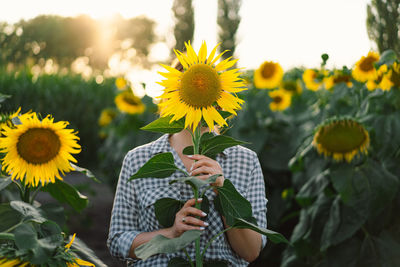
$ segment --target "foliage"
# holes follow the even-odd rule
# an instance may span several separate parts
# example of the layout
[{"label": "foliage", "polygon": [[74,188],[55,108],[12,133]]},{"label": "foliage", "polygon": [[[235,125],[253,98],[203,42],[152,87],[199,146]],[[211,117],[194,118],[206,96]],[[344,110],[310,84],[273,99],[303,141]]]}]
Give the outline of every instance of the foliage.
[{"label": "foliage", "polygon": [[192,41],[194,32],[194,13],[192,4],[192,0],[174,0],[173,7],[172,7],[174,14],[175,18],[175,22],[174,33],[176,43],[175,44],[175,49],[182,51],[185,48],[184,43],[188,41]]},{"label": "foliage", "polygon": [[233,56],[236,46],[236,33],[240,23],[241,19],[239,13],[242,0],[218,0],[218,13],[217,22],[220,28],[218,36],[219,42],[221,42],[220,51],[228,50],[222,57],[225,59],[229,57]]},{"label": "foliage", "polygon": [[[97,69],[106,69],[109,57],[113,54],[132,48],[136,50],[137,56],[144,57],[148,55],[150,45],[155,42],[155,36],[154,31],[155,21],[145,17],[140,17],[129,19],[125,19],[120,16],[114,16],[111,22],[109,31],[104,29],[104,23],[87,16],[83,15],[76,17],[64,17],[53,15],[41,15],[27,21],[22,20],[12,25],[5,23],[0,24],[0,65],[6,65],[10,63],[19,66],[24,66],[24,64],[39,64],[43,65],[46,60],[51,59],[57,64],[64,67],[69,67],[74,60],[80,57],[87,57],[91,66]],[[110,45],[106,47],[102,38],[106,38]],[[105,37],[104,34],[110,34]]]},{"label": "foliage", "polygon": [[[25,114],[19,114],[18,112],[11,117],[4,113],[1,117],[7,119],[7,128],[0,137],[2,148],[0,159],[3,166],[8,154],[15,153],[21,158],[21,164],[28,165],[35,161],[35,167],[41,168],[40,173],[34,173],[34,179],[41,180],[40,184],[28,182],[28,170],[20,169],[14,169],[11,177],[4,169],[0,169],[0,189],[1,193],[0,206],[0,214],[2,219],[0,223],[0,258],[2,266],[32,265],[41,267],[52,266],[80,266],[80,264],[87,266],[105,266],[84,243],[80,241],[70,249],[75,239],[75,233],[68,244],[65,239],[66,235],[61,229],[64,223],[63,219],[64,215],[62,203],[70,205],[73,209],[80,211],[88,205],[88,199],[78,191],[75,187],[60,179],[55,179],[56,174],[50,170],[55,168],[58,173],[63,165],[68,164],[72,157],[69,155],[66,163],[58,159],[54,166],[49,166],[42,159],[51,155],[51,161],[59,154],[66,153],[59,148],[67,144],[62,143],[65,137],[59,133],[55,134],[56,129],[55,122],[51,128],[42,128],[44,122],[47,126],[53,123],[43,120],[31,125],[29,129],[21,128],[25,123],[29,124],[30,120],[37,121],[36,115],[29,112]],[[30,140],[21,144],[21,137],[14,141],[18,149],[25,145],[24,149],[34,153],[21,154],[19,149],[15,152],[4,150],[4,142],[10,142],[6,133],[20,130],[24,130],[23,134]],[[48,205],[39,203],[36,199],[38,191],[49,192],[59,204]],[[72,164],[70,169],[91,175],[90,171]],[[57,137],[59,143],[46,140],[50,131]],[[63,123],[56,126],[64,129],[68,123]],[[78,257],[89,259],[94,263],[86,262]],[[68,129],[64,132],[74,132]],[[76,252],[77,248],[79,252],[79,257]]]},{"label": "foliage", "polygon": [[400,41],[398,33],[400,29],[400,17],[399,10],[400,0],[372,0],[371,4],[367,5],[367,26],[368,34],[371,40],[375,42],[380,52],[382,52],[388,49],[393,49],[399,57],[400,53]]},{"label": "foliage", "polygon": [[[399,234],[399,221],[395,211],[399,206],[400,169],[398,165],[400,146],[398,134],[400,123],[399,115],[400,93],[398,86],[383,90],[378,87],[372,90],[367,89],[366,84],[354,80],[338,82],[329,90],[325,89],[327,77],[334,73],[323,68],[318,71],[322,74],[320,86],[317,91],[309,90],[301,79],[303,70],[295,69],[286,72],[283,79],[301,82],[302,92],[293,94],[291,106],[282,112],[273,112],[267,108],[271,99],[265,90],[257,90],[250,81],[249,90],[239,94],[246,102],[245,108],[232,122],[233,127],[228,131],[233,137],[251,141],[250,147],[258,153],[265,177],[267,194],[269,200],[268,219],[269,226],[284,234],[290,235],[293,246],[285,248],[279,245],[268,245],[253,266],[264,266],[263,262],[267,261],[273,266],[359,266],[371,264],[381,266],[397,266],[400,258],[394,254],[400,243]],[[317,154],[317,149],[313,147],[313,136],[319,125],[330,122],[335,118],[352,118],[361,122],[370,135],[371,141],[367,156],[360,153],[347,163]],[[393,69],[393,58],[383,53],[376,68],[384,64]],[[253,71],[248,71],[246,79],[252,81]],[[275,260],[281,252],[284,258]],[[345,67],[344,73],[349,72]]]}]

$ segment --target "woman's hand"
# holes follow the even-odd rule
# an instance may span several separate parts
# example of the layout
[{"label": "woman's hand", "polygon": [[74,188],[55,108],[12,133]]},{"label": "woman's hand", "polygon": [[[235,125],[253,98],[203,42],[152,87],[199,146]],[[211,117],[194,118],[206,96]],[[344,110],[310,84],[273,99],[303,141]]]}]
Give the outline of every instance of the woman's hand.
[{"label": "woman's hand", "polygon": [[[194,217],[192,216],[206,217],[204,216],[208,215],[199,209],[191,207],[195,205],[195,199],[189,199],[184,205],[176,214],[174,224],[170,229],[172,237],[178,237],[188,230],[204,230],[204,227],[208,226],[208,223]],[[198,203],[200,203],[202,199],[197,199]]]},{"label": "woman's hand", "polygon": [[221,167],[218,162],[206,156],[202,155],[189,155],[188,157],[193,160],[197,160],[198,161],[194,162],[191,168],[190,173],[191,176],[195,176],[200,179],[205,180],[209,178],[211,176],[216,174],[220,174],[223,175],[217,178],[216,182],[211,185],[215,186],[219,186],[217,187],[223,186],[224,181],[223,172]]}]

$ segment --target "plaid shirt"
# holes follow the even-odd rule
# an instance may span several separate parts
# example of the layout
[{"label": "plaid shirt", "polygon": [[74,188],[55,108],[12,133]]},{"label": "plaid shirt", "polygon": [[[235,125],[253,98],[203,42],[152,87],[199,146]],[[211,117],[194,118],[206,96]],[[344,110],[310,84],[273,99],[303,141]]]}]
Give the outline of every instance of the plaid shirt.
[{"label": "plaid shirt", "polygon": [[[169,181],[182,175],[177,171],[170,177],[162,179],[156,178],[145,178],[128,181],[131,176],[153,156],[162,152],[172,152],[176,164],[180,169],[185,169],[184,165],[177,153],[170,145],[167,133],[157,140],[145,145],[135,148],[128,152],[124,159],[116,191],[112,213],[109,233],[107,244],[112,255],[120,259],[128,261],[128,266],[167,266],[170,259],[176,257],[187,258],[183,252],[156,255],[149,258],[145,261],[129,258],[129,251],[134,238],[142,232],[151,232],[161,228],[156,218],[153,205],[158,199],[167,197],[185,201],[194,197],[189,185],[182,183],[175,183],[169,186]],[[222,167],[225,179],[229,179],[240,193],[252,204],[253,215],[257,220],[259,226],[266,228],[266,208],[267,200],[265,196],[265,188],[263,176],[259,161],[255,152],[241,146],[235,146],[226,149],[215,158]],[[231,248],[225,235],[221,235],[215,239],[205,253],[204,260],[224,260],[229,262],[230,266],[247,266],[248,262],[238,256]],[[223,223],[219,214],[215,209],[213,202],[216,194],[211,190],[207,190],[206,195],[210,201],[210,210],[206,220],[209,224],[201,235],[201,250],[209,240],[224,229]],[[195,259],[195,247],[194,242],[186,248],[191,258]],[[266,237],[262,236],[262,246],[266,245]]]}]

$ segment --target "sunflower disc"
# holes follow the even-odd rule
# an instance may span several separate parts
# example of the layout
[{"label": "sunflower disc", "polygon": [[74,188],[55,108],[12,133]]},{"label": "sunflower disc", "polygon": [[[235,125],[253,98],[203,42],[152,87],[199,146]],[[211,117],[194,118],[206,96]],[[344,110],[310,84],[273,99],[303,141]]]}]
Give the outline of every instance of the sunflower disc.
[{"label": "sunflower disc", "polygon": [[349,162],[359,153],[367,154],[367,150],[370,142],[369,135],[365,128],[357,122],[351,119],[342,119],[340,120],[333,120],[322,125],[318,129],[314,137],[313,144],[317,149],[320,154],[333,157],[334,160],[341,161],[344,159]]}]

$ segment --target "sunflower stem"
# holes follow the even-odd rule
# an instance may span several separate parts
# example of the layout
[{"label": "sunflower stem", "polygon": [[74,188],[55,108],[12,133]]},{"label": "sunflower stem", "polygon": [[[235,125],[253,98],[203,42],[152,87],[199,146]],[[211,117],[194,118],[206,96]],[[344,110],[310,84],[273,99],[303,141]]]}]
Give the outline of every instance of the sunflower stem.
[{"label": "sunflower stem", "polygon": [[24,188],[23,201],[30,204],[30,187],[29,185],[25,185]]},{"label": "sunflower stem", "polygon": [[[199,149],[201,134],[201,121],[199,125],[198,125],[193,133],[192,138],[194,155],[199,154]],[[196,264],[196,267],[201,267],[203,266],[201,253],[200,248],[200,237],[195,240]],[[198,197],[198,193],[196,189],[194,192],[195,204],[195,208],[200,209],[201,209],[201,204],[197,201]]]},{"label": "sunflower stem", "polygon": [[40,183],[37,188],[35,190],[30,200],[30,204],[32,204],[34,201],[42,186]]}]

